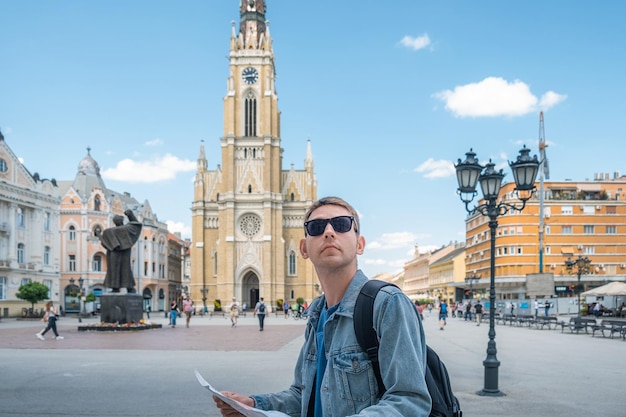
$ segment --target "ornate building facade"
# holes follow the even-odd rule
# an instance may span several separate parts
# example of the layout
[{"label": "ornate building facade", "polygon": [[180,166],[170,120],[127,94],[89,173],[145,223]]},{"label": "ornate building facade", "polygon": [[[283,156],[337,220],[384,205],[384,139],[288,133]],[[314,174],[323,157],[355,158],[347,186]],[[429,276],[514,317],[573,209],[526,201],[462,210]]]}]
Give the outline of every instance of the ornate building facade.
[{"label": "ornate building facade", "polygon": [[261,296],[274,306],[282,300],[293,301],[300,296],[308,301],[319,295],[319,285],[311,263],[301,258],[299,251],[299,242],[304,236],[303,223],[306,210],[317,197],[317,188],[310,142],[307,143],[304,169],[298,171],[292,166],[287,170],[283,170],[278,98],[275,86],[276,70],[269,24],[265,19],[266,5],[264,0],[245,1],[240,2],[240,23],[238,33],[233,23],[230,39],[229,72],[224,100],[223,135],[214,147],[221,149],[221,164],[214,170],[207,170],[204,142],[200,147],[192,207],[192,231],[190,292],[194,302],[213,308],[214,301],[230,302],[232,296],[252,307]]}]

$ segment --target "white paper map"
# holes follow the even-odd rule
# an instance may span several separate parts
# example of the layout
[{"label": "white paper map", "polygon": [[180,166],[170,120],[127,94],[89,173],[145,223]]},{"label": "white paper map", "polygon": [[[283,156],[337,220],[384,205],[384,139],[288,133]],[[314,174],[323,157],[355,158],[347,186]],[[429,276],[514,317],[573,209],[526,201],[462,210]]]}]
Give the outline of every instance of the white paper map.
[{"label": "white paper map", "polygon": [[200,384],[211,392],[216,396],[242,414],[247,417],[262,417],[266,416],[271,417],[289,417],[288,415],[278,411],[265,411],[246,405],[228,397],[224,396],[221,392],[217,390],[207,382],[197,370],[195,370],[195,375]]}]

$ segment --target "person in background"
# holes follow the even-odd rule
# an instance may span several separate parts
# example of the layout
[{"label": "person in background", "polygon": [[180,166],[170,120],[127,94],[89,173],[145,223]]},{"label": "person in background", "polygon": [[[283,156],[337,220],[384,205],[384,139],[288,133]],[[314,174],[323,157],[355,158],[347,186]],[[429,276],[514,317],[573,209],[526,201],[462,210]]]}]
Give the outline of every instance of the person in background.
[{"label": "person in background", "polygon": [[549,316],[550,302],[549,300],[545,300],[544,305],[545,312],[545,316],[547,317]]},{"label": "person in background", "polygon": [[175,328],[176,326],[176,320],[178,315],[180,311],[178,306],[176,300],[172,300],[170,307],[170,324],[171,328]]},{"label": "person in background", "polygon": [[235,328],[237,325],[240,307],[238,302],[236,301],[236,297],[232,297],[232,300],[230,308],[230,313],[231,327]]},{"label": "person in background", "polygon": [[284,318],[287,319],[289,315],[290,307],[288,302],[286,301],[285,300],[283,307],[284,314]]},{"label": "person in background", "polygon": [[41,321],[48,323],[46,327],[40,332],[36,333],[36,337],[41,340],[45,340],[44,336],[49,330],[53,331],[56,340],[61,340],[65,338],[61,336],[58,333],[56,325],[57,317],[57,313],[53,305],[53,301],[48,301],[45,306],[46,311]]},{"label": "person in background", "polygon": [[[305,215],[305,237],[299,242],[302,258],[311,260],[324,293],[312,302],[304,317],[308,318],[303,344],[294,371],[293,382],[288,389],[275,393],[249,396],[224,390],[223,394],[244,404],[264,410],[276,410],[291,416],[321,417],[359,415],[427,417],[431,409],[431,399],[425,382],[426,348],[424,331],[411,300],[396,287],[388,286],[379,291],[374,302],[374,325],[379,341],[378,359],[385,391],[379,392],[374,370],[367,353],[361,350],[355,334],[353,317],[355,303],[361,289],[368,279],[358,267],[357,256],[363,253],[366,239],[359,233],[360,225],[357,211],[345,201],[336,197],[327,197],[314,202]],[[228,405],[215,396],[215,401],[223,416],[239,415]]]},{"label": "person in background", "polygon": [[439,319],[440,329],[440,330],[444,330],[444,326],[446,326],[447,310],[447,305],[445,301],[441,299],[440,304]]},{"label": "person in background", "polygon": [[264,302],[264,298],[262,297],[261,296],[259,302],[256,303],[254,310],[254,314],[257,315],[259,322],[259,331],[263,331],[264,329],[264,320],[266,316],[266,305]]},{"label": "person in background", "polygon": [[420,317],[423,321],[424,318],[423,313],[423,305],[418,301],[420,300],[416,300],[415,303],[416,308]]},{"label": "person in background", "polygon": [[539,316],[538,315],[539,308],[539,304],[537,299],[534,300],[534,305],[535,317]]},{"label": "person in background", "polygon": [[482,317],[483,309],[483,307],[479,299],[474,306],[474,309],[476,318],[477,326],[480,326]]},{"label": "person in background", "polygon": [[186,327],[189,328],[190,323],[190,319],[194,308],[193,303],[189,296],[187,296],[183,301],[183,311],[186,317]]}]

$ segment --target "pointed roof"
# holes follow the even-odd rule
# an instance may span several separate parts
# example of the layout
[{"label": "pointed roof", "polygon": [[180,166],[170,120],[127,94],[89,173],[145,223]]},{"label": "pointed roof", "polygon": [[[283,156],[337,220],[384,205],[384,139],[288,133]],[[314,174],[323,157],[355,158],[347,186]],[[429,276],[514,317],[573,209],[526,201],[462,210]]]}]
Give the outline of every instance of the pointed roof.
[{"label": "pointed roof", "polygon": [[88,198],[94,188],[99,188],[104,192],[107,190],[100,174],[100,168],[98,164],[90,154],[91,147],[87,147],[87,155],[79,162],[77,173],[72,186],[80,196],[83,199]]}]

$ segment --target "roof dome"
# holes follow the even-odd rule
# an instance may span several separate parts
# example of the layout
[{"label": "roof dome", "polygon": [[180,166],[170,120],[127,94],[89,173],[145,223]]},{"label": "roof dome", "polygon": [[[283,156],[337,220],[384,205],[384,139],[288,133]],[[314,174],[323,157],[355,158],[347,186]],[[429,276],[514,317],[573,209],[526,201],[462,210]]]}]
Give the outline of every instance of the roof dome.
[{"label": "roof dome", "polygon": [[97,162],[91,157],[90,152],[91,148],[87,147],[88,154],[80,162],[78,168],[78,172],[88,175],[99,175],[100,172],[100,168]]}]

